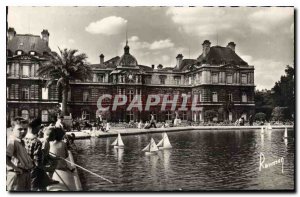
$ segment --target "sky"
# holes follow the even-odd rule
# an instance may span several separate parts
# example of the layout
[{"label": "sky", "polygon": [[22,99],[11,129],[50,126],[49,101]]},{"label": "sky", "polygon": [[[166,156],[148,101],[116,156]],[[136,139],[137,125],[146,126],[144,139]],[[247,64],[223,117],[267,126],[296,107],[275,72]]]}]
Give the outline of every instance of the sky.
[{"label": "sky", "polygon": [[58,48],[71,48],[87,54],[89,63],[99,63],[99,54],[104,54],[106,60],[123,54],[127,31],[128,44],[130,48],[130,53],[135,56],[139,64],[148,66],[161,64],[165,67],[175,67],[177,54],[183,54],[184,58],[196,59],[202,52],[202,42],[209,39],[212,45],[226,46],[228,42],[232,41],[236,43],[236,53],[250,65],[255,66],[255,81],[256,89],[271,89],[284,73],[286,65],[294,66],[294,8],[290,7],[8,7],[8,27],[14,27],[17,33],[39,35],[44,28],[50,32],[49,44],[51,49],[57,52]]}]

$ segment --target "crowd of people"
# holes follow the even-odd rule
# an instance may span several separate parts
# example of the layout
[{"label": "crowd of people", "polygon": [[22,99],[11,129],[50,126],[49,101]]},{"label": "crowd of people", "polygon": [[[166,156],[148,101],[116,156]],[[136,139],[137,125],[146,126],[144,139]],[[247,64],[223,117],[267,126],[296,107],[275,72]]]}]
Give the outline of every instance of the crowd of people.
[{"label": "crowd of people", "polygon": [[7,177],[7,191],[46,191],[47,186],[58,183],[58,181],[52,179],[53,174],[58,170],[70,171],[72,174],[74,170],[65,160],[68,156],[68,149],[74,141],[74,135],[68,136],[65,133],[63,126],[63,117],[59,117],[56,123],[51,123],[46,126],[41,124],[40,119],[35,119],[30,122],[20,117],[16,117],[12,122],[12,132],[8,139],[6,153]]}]

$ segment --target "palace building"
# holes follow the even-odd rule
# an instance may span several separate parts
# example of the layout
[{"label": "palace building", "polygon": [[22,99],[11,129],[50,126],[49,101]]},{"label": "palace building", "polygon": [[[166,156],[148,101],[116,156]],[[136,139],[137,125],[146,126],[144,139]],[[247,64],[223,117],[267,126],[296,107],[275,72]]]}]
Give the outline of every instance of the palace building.
[{"label": "palace building", "polygon": [[[230,42],[226,47],[218,46],[212,46],[209,41],[205,40],[202,45],[202,53],[195,59],[185,59],[181,53],[176,56],[176,64],[169,67],[141,65],[131,52],[127,41],[124,50],[122,57],[117,56],[105,61],[103,53],[99,57],[99,63],[90,65],[93,72],[93,78],[86,81],[71,81],[71,89],[68,95],[68,110],[73,118],[82,117],[89,120],[94,121],[98,113],[103,113],[104,118],[111,122],[148,121],[151,113],[153,113],[157,121],[170,121],[174,118],[176,109],[181,120],[199,122],[208,120],[208,114],[215,114],[214,119],[218,121],[233,121],[242,116],[247,119],[250,114],[254,114],[254,94],[255,90],[254,79],[254,66],[250,66],[235,53],[236,43]],[[12,117],[18,115],[26,117],[41,116],[45,122],[50,109],[58,105],[60,97],[55,87],[43,88],[44,81],[35,76],[35,71],[44,59],[43,54],[50,51],[48,46],[49,34],[45,29],[42,33],[42,37],[30,35],[18,35],[11,27],[8,32],[7,79],[7,97],[8,115]],[[201,110],[194,111],[190,110],[184,111],[178,110],[179,104],[174,111],[168,104],[165,111],[161,111],[162,102],[152,107],[150,111],[139,111],[136,107],[127,112],[127,107],[135,95],[141,95],[143,107],[148,95],[154,94],[162,96],[169,95],[168,99],[172,100],[175,95],[179,95],[178,103],[182,103],[184,97],[191,98],[198,96],[197,108]],[[126,95],[128,101],[126,105],[118,107],[117,111],[99,112],[97,102],[100,96],[105,94],[116,95]],[[111,105],[109,100],[106,105]],[[192,105],[189,101],[187,105]]]},{"label": "palace building", "polygon": [[55,85],[48,88],[45,88],[45,80],[43,80],[37,76],[37,71],[43,61],[45,61],[45,54],[51,51],[48,44],[49,42],[49,33],[46,29],[41,32],[41,36],[28,34],[16,34],[15,28],[9,28],[7,34],[7,75],[6,79],[7,97],[7,106],[6,117],[8,121],[17,116],[21,116],[28,119],[28,118],[41,117],[43,122],[49,122],[49,115],[54,109],[58,107],[59,95]]}]

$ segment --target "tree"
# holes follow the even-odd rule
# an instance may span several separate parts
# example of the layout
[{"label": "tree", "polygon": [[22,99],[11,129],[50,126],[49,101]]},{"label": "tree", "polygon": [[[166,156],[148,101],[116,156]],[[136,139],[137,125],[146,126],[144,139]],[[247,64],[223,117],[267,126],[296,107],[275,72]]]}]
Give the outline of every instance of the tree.
[{"label": "tree", "polygon": [[288,65],[287,64],[285,71],[286,75],[282,76],[281,75],[280,81],[276,82],[273,88],[272,89],[273,94],[274,106],[285,107],[287,107],[289,112],[290,112],[290,115],[293,115],[295,112],[295,91],[294,93],[295,82],[294,78],[295,72],[294,68]]},{"label": "tree", "polygon": [[59,49],[60,54],[53,52],[48,53],[47,57],[47,61],[44,62],[37,72],[39,76],[47,79],[47,82],[46,86],[48,87],[53,84],[56,84],[57,88],[62,94],[62,115],[67,115],[67,100],[68,92],[70,89],[70,80],[79,80],[83,81],[90,78],[92,73],[90,68],[86,60],[87,58],[86,54],[82,53],[78,54],[75,54],[79,51],[75,49],[62,49],[64,50]]},{"label": "tree", "polygon": [[276,107],[273,109],[272,116],[275,121],[284,121],[284,120],[289,118],[289,111],[287,107]]},{"label": "tree", "polygon": [[262,121],[264,121],[266,118],[266,114],[262,112],[258,112],[260,113],[256,113],[255,116],[255,120]]}]

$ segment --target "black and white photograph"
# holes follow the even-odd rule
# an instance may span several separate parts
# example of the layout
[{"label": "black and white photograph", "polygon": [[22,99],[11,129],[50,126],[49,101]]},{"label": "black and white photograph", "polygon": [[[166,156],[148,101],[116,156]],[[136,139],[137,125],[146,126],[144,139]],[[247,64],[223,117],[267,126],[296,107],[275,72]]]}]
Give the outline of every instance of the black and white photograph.
[{"label": "black and white photograph", "polygon": [[296,7],[257,7],[237,6],[210,7],[198,6],[6,6],[6,35],[0,35],[6,38],[6,102],[6,115],[0,118],[6,121],[6,192],[13,192],[172,192],[241,192],[245,191],[274,192],[295,192],[296,188],[295,87],[295,20]]}]

